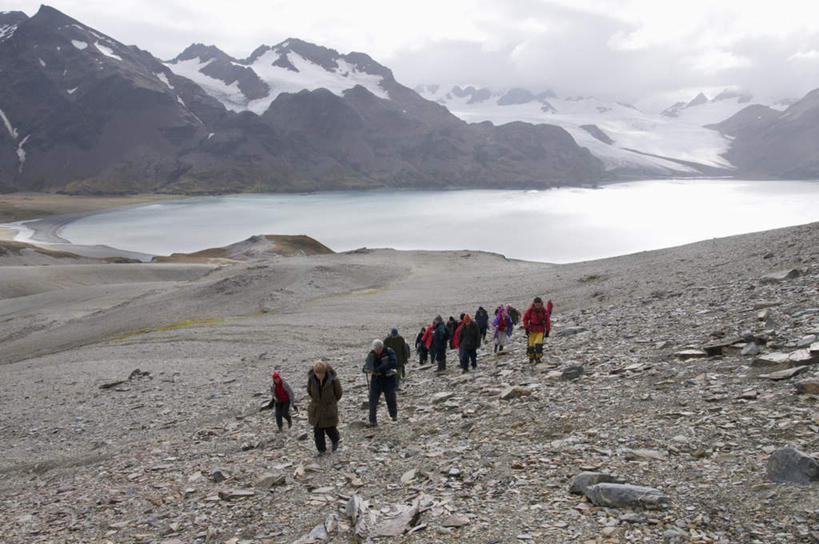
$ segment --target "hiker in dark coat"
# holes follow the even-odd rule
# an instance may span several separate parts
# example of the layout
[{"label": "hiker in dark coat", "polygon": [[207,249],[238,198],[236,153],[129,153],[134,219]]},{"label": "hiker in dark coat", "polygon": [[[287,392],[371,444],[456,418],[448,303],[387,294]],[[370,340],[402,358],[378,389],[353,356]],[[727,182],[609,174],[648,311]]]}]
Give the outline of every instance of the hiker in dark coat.
[{"label": "hiker in dark coat", "polygon": [[474,318],[475,323],[477,324],[479,329],[482,343],[486,343],[486,335],[488,330],[489,324],[489,315],[487,311],[481,305],[476,312]]},{"label": "hiker in dark coat", "polygon": [[373,340],[372,348],[368,355],[364,364],[363,371],[370,375],[369,406],[369,426],[377,426],[377,406],[383,391],[391,419],[397,422],[397,402],[395,390],[396,386],[396,353],[390,348],[385,346],[381,340]]},{"label": "hiker in dark coat", "polygon": [[291,404],[295,409],[295,396],[292,389],[287,382],[283,380],[279,372],[273,372],[272,377],[273,381],[270,387],[272,398],[268,407],[275,407],[275,415],[278,431],[282,433],[283,427],[283,419],[286,419],[288,423],[288,428],[292,428],[292,419],[289,412]]},{"label": "hiker in dark coat", "polygon": [[401,335],[398,334],[397,328],[393,328],[388,336],[383,341],[384,346],[393,350],[396,356],[397,367],[396,380],[396,388],[400,390],[400,383],[405,377],[405,367],[409,357],[410,351],[409,346]]},{"label": "hiker in dark coat", "polygon": [[480,330],[478,326],[469,314],[465,314],[461,325],[456,332],[456,340],[460,355],[460,363],[463,373],[467,373],[471,362],[472,369],[477,369],[477,364],[476,360],[477,354],[477,349],[481,341],[480,334]]},{"label": "hiker in dark coat", "polygon": [[450,316],[446,324],[445,328],[447,333],[447,337],[449,341],[449,345],[450,349],[455,349],[454,342],[454,334],[457,328],[458,323],[455,320],[453,316]]},{"label": "hiker in dark coat", "polygon": [[308,373],[307,392],[310,398],[310,403],[308,409],[308,420],[314,429],[314,438],[319,456],[325,455],[326,449],[325,434],[329,437],[332,443],[332,451],[336,451],[341,437],[337,429],[338,421],[338,401],[342,396],[342,388],[334,369],[322,361],[318,361]]},{"label": "hiker in dark coat", "polygon": [[423,339],[426,331],[426,327],[422,327],[416,338],[415,343],[416,354],[418,355],[419,359],[419,365],[424,365],[427,361],[429,350]]},{"label": "hiker in dark coat", "polygon": [[437,363],[437,371],[442,371],[446,370],[446,353],[448,334],[442,318],[439,314],[433,321],[430,337],[430,348],[431,359]]}]

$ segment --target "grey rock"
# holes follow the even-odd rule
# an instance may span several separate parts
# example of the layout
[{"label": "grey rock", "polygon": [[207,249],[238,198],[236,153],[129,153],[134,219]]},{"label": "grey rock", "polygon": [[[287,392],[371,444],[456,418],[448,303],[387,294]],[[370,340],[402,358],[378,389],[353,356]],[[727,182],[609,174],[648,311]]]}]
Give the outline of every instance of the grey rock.
[{"label": "grey rock", "polygon": [[796,390],[798,394],[806,394],[819,395],[819,380],[806,380],[796,384]]},{"label": "grey rock", "polygon": [[561,372],[560,380],[567,381],[574,380],[579,378],[585,374],[584,366],[580,365],[574,365],[568,367]]},{"label": "grey rock", "polygon": [[568,327],[557,331],[556,336],[561,337],[565,337],[577,335],[588,331],[585,327],[576,326],[574,327]]},{"label": "grey rock", "polygon": [[760,281],[762,284],[776,283],[796,278],[802,275],[802,271],[796,268],[792,269],[783,270],[768,274],[762,277]]},{"label": "grey rock", "polygon": [[209,477],[211,481],[216,482],[214,483],[219,483],[226,480],[230,477],[230,474],[226,471],[222,469],[217,469],[212,472]]},{"label": "grey rock", "polygon": [[755,367],[772,367],[787,364],[790,354],[781,352],[773,352],[759,356],[754,359],[751,364]]},{"label": "grey rock", "polygon": [[761,351],[761,347],[754,342],[750,342],[742,349],[741,354],[743,356],[753,356],[758,355]]},{"label": "grey rock", "polygon": [[709,356],[707,352],[703,350],[695,349],[688,349],[679,351],[674,354],[678,358],[686,360],[688,359],[705,358]]},{"label": "grey rock", "polygon": [[500,398],[503,400],[509,400],[517,398],[524,396],[529,396],[533,392],[529,388],[521,386],[510,386],[501,391]]},{"label": "grey rock", "polygon": [[625,483],[620,479],[613,475],[599,472],[590,472],[586,471],[579,474],[575,477],[570,487],[569,492],[573,494],[584,495],[589,487],[600,483]]},{"label": "grey rock", "polygon": [[600,483],[589,487],[586,491],[587,498],[595,505],[609,507],[627,507],[662,508],[667,507],[670,501],[668,497],[658,490],[654,488],[615,483]]},{"label": "grey rock", "polygon": [[800,366],[798,367],[790,368],[767,374],[763,374],[758,377],[768,379],[775,381],[789,379],[809,369],[809,366]]},{"label": "grey rock", "polygon": [[767,468],[767,475],[772,481],[779,482],[810,483],[809,482],[819,481],[819,462],[814,458],[793,448],[788,447],[776,451],[769,457]]},{"label": "grey rock", "polygon": [[469,524],[471,522],[467,516],[459,514],[449,516],[449,517],[443,520],[442,525],[444,527],[462,527]]}]

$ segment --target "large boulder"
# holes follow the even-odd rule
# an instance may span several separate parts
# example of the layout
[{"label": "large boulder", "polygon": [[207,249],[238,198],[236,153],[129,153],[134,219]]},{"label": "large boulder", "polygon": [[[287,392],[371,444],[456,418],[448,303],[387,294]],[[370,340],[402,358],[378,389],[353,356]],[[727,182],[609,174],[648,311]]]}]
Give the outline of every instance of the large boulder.
[{"label": "large boulder", "polygon": [[814,458],[793,448],[787,447],[776,451],[769,457],[767,468],[767,473],[770,480],[777,482],[783,482],[806,483],[819,481],[819,462]]}]

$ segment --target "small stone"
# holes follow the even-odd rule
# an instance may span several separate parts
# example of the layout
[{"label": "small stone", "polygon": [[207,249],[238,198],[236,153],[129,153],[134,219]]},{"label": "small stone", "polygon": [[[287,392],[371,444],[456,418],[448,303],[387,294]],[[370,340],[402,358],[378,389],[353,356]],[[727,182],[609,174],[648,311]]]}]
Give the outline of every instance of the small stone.
[{"label": "small stone", "polygon": [[214,471],[210,474],[210,478],[212,482],[219,483],[229,478],[229,472],[219,469]]},{"label": "small stone", "polygon": [[525,396],[531,396],[532,390],[526,387],[520,386],[511,386],[506,388],[501,392],[500,397],[503,400],[508,400]]},{"label": "small stone", "polygon": [[768,374],[763,374],[758,377],[777,381],[791,378],[796,375],[807,370],[810,367],[806,366],[798,366],[800,367],[791,368]]},{"label": "small stone", "polygon": [[802,275],[801,270],[797,269],[788,269],[771,273],[766,275],[761,278],[760,282],[764,284],[767,283],[776,283],[796,278]]},{"label": "small stone", "polygon": [[470,521],[468,517],[464,515],[457,514],[448,517],[440,524],[444,527],[460,527],[468,525]]},{"label": "small stone", "polygon": [[669,498],[658,490],[653,488],[626,484],[610,483],[601,483],[589,487],[586,492],[587,497],[594,505],[609,507],[633,507],[637,506],[645,508],[664,508],[670,503]]},{"label": "small stone", "polygon": [[228,501],[241,499],[253,496],[255,495],[255,491],[250,490],[232,489],[230,490],[223,490],[218,492],[218,495],[221,500]]},{"label": "small stone", "polygon": [[798,394],[810,394],[819,395],[819,380],[806,380],[796,384],[796,390]]},{"label": "small stone", "polygon": [[678,358],[686,360],[688,359],[705,358],[709,356],[706,351],[695,349],[688,349],[676,352],[674,355]]},{"label": "small stone", "polygon": [[568,327],[564,329],[557,331],[556,335],[560,337],[564,337],[577,335],[586,332],[587,330],[586,328],[578,326],[573,327]]},{"label": "small stone", "polygon": [[407,471],[401,476],[400,480],[402,484],[406,484],[415,479],[418,473],[417,469],[412,469]]},{"label": "small stone", "polygon": [[577,379],[584,375],[585,373],[584,367],[581,365],[572,365],[563,370],[560,379],[563,381],[569,381]]},{"label": "small stone", "polygon": [[744,348],[742,349],[741,354],[743,356],[755,356],[761,353],[761,347],[753,342],[749,342],[751,343],[746,344]]}]

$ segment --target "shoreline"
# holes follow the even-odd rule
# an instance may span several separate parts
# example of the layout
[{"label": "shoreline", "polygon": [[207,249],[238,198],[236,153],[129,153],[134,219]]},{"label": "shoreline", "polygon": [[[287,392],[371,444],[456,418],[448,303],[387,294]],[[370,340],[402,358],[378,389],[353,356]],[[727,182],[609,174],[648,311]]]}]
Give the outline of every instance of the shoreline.
[{"label": "shoreline", "polygon": [[[39,209],[55,200],[59,201],[52,214],[40,218],[26,219],[10,223],[0,224],[0,240],[23,242],[53,250],[67,251],[88,257],[109,257],[118,256],[148,261],[161,253],[151,254],[104,245],[87,245],[75,244],[60,235],[62,230],[68,225],[78,220],[109,211],[124,210],[162,201],[176,201],[187,200],[194,197],[182,195],[142,195],[134,197],[76,197],[64,195],[36,194],[28,193],[14,196],[18,201],[27,200]],[[648,247],[611,255],[594,256],[567,261],[521,259],[517,257],[506,257],[511,259],[554,264],[566,264],[595,261],[645,252],[682,246],[710,239],[734,236],[809,224],[817,220],[809,220],[803,223],[770,227],[762,225],[743,232],[716,235],[660,247]],[[268,193],[232,193],[213,197],[220,198],[227,197],[264,196]],[[55,212],[66,207],[85,208],[75,212],[60,214]],[[8,197],[0,196],[0,218],[4,212],[3,205],[8,203]],[[500,254],[499,250],[473,248],[469,251],[491,252]],[[635,182],[633,180],[623,180],[606,186]],[[582,188],[593,190],[605,188],[603,186]],[[458,248],[438,248],[442,251],[454,250]],[[675,180],[664,179],[656,181],[667,182]],[[235,243],[242,241],[237,239],[228,243]],[[272,234],[259,232],[255,234]],[[679,181],[689,181],[685,178]],[[179,251],[173,250],[167,254]]]}]

